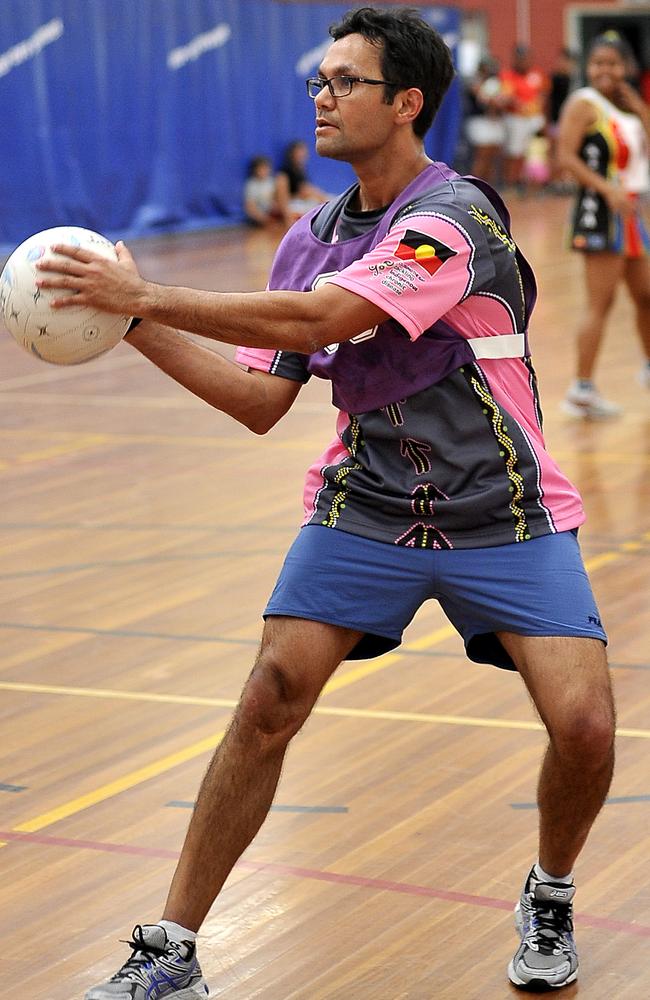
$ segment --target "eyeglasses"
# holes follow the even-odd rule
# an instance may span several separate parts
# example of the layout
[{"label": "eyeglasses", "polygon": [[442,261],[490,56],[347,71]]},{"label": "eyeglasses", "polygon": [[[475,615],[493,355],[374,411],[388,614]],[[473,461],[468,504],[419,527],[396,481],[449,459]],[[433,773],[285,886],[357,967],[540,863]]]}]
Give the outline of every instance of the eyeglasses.
[{"label": "eyeglasses", "polygon": [[337,76],[327,79],[322,77],[316,78],[310,78],[306,80],[306,86],[309,97],[315,99],[326,86],[332,98],[339,98],[347,96],[351,93],[354,85],[360,83],[370,85],[382,85],[392,87],[396,87],[399,85],[383,80],[379,80],[360,77],[348,76]]}]

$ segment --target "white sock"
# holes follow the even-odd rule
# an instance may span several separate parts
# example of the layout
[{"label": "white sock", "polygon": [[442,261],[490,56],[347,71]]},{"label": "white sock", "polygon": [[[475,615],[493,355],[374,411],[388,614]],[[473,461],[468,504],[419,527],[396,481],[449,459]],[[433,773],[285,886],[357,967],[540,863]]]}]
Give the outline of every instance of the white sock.
[{"label": "white sock", "polygon": [[197,936],[196,932],[188,929],[172,921],[161,919],[157,923],[165,929],[169,940],[178,944],[183,941],[189,941],[194,942]]},{"label": "white sock", "polygon": [[542,882],[553,882],[568,885],[573,885],[573,872],[561,877],[549,874],[542,867],[538,860],[533,867],[533,873],[535,878]]}]

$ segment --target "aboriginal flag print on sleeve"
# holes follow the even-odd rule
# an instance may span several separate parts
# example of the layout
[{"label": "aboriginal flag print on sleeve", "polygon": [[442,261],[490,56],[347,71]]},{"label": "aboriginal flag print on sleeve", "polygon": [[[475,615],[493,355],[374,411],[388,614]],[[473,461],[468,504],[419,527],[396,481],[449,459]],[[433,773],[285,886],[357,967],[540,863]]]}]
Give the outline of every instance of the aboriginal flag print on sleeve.
[{"label": "aboriginal flag print on sleeve", "polygon": [[[477,274],[477,242],[467,227],[449,214],[432,213],[413,216],[399,223],[365,255],[328,280],[371,301],[383,309],[406,330],[413,341],[468,296],[474,288]],[[483,254],[481,267],[494,275],[494,268],[489,254]]]},{"label": "aboriginal flag print on sleeve", "polygon": [[395,252],[395,256],[401,260],[415,262],[426,270],[432,277],[445,261],[456,255],[458,252],[434,237],[408,228],[401,239]]}]

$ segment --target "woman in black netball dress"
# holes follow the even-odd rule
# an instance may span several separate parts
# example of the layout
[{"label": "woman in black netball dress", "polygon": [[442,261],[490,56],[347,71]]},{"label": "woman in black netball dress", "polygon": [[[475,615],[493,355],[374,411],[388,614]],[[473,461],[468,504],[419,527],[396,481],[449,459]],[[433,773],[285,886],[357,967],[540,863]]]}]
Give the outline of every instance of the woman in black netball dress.
[{"label": "woman in black netball dress", "polygon": [[571,226],[571,247],[583,253],[587,296],[586,312],[578,328],[576,376],[563,402],[563,409],[573,416],[591,419],[612,417],[620,413],[620,407],[602,397],[594,385],[593,375],[606,324],[617,286],[624,281],[635,304],[637,329],[645,360],[638,376],[643,385],[650,387],[650,236],[643,220],[642,207],[643,196],[650,188],[649,146],[650,130],[650,110],[638,93],[626,80],[628,53],[624,42],[616,33],[608,32],[593,42],[587,61],[588,86],[576,90],[566,102],[560,119],[558,154],[562,167],[570,171],[579,185]]}]

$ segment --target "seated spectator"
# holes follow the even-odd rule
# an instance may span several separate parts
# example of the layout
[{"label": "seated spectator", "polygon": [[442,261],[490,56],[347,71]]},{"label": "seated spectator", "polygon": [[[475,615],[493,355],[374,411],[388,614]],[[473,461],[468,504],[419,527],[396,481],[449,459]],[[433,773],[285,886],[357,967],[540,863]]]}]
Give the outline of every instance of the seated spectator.
[{"label": "seated spectator", "polygon": [[255,225],[266,226],[282,217],[278,195],[276,178],[273,176],[271,160],[265,156],[254,156],[250,162],[247,178],[244,187],[244,210],[248,221]]},{"label": "seated spectator", "polygon": [[309,181],[306,171],[306,165],[309,154],[307,144],[301,140],[294,140],[286,147],[277,178],[278,201],[283,218],[287,224],[304,214],[317,204],[323,203],[329,199],[329,195],[323,192]]}]

